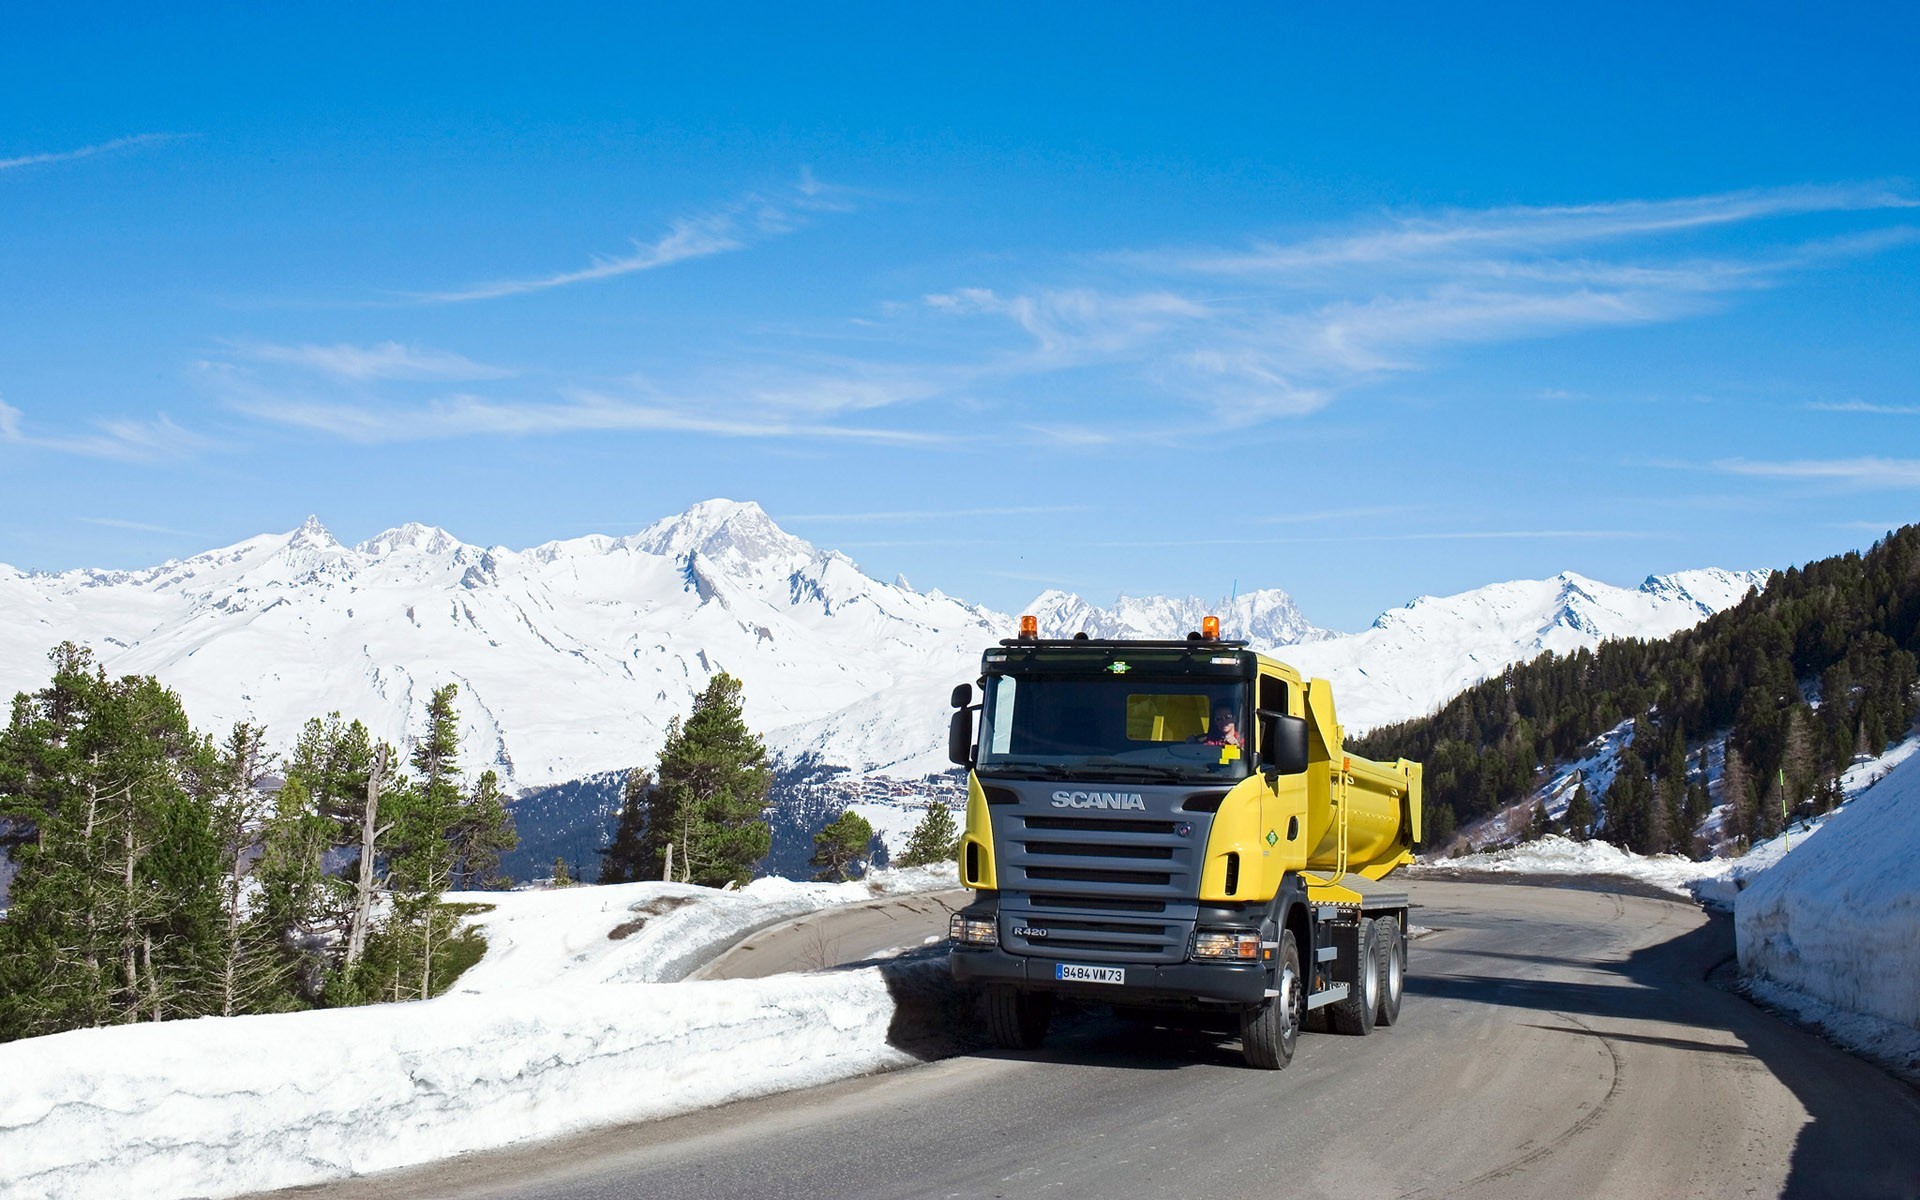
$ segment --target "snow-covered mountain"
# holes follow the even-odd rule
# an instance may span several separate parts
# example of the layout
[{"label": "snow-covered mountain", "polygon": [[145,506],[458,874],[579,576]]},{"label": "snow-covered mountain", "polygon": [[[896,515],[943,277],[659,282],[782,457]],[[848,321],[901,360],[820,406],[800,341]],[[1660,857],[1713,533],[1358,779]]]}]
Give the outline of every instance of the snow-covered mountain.
[{"label": "snow-covered mountain", "polygon": [[1317,628],[1302,615],[1290,596],[1277,588],[1244,593],[1228,601],[1209,603],[1197,597],[1120,597],[1111,608],[1099,608],[1076,595],[1055,590],[1044,591],[1025,611],[1036,616],[1042,637],[1070,637],[1082,631],[1095,638],[1179,638],[1200,627],[1203,616],[1210,614],[1221,616],[1223,637],[1247,640],[1262,647],[1286,646],[1335,636],[1328,631]]},{"label": "snow-covered mountain", "polygon": [[670,721],[722,669],[744,680],[748,720],[780,751],[822,750],[834,761],[911,777],[942,768],[945,698],[954,683],[976,674],[980,646],[1008,631],[1008,618],[944,596],[876,582],[841,554],[821,550],[780,530],[757,505],[715,499],[625,538],[589,536],[518,551],[465,545],[443,530],[408,524],[347,548],[314,519],[296,529],[143,571],[30,574],[0,567],[0,693],[43,686],[48,648],[66,638],[92,645],[110,673],[152,673],[180,692],[197,724],[213,729],[242,718],[264,723],[275,741],[289,741],[305,718],[335,710],[365,719],[380,736],[399,742],[416,726],[433,687],[459,682],[467,767],[496,766],[515,784],[536,786],[652,759]]},{"label": "snow-covered mountain", "polygon": [[[756,504],[712,499],[628,537],[588,536],[520,550],[468,546],[443,530],[409,523],[349,548],[311,518],[299,528],[145,570],[26,573],[0,565],[0,695],[44,685],[47,649],[66,638],[91,645],[110,673],[152,673],[181,694],[196,724],[212,731],[240,718],[266,724],[273,742],[288,744],[305,718],[338,710],[400,745],[419,728],[430,691],[446,682],[460,683],[465,766],[494,766],[519,787],[557,783],[653,760],[669,721],[722,669],[744,680],[748,721],[786,758],[910,781],[946,769],[944,737],[951,686],[976,676],[981,649],[1014,631],[1015,618],[943,595],[870,579],[850,559],[785,533]],[[1624,636],[1664,636],[1736,601],[1765,574],[1704,570],[1656,577],[1628,590],[1569,574],[1414,601],[1355,635],[1334,635],[1311,624],[1281,590],[1251,591],[1218,610],[1227,631],[1333,682],[1350,731],[1422,713],[1511,662]],[[1066,593],[1046,592],[1030,606],[1048,635],[1182,637],[1209,609],[1197,598],[1124,598],[1104,609]],[[915,806],[909,796],[876,825],[895,835]]]},{"label": "snow-covered mountain", "polygon": [[1382,615],[1368,630],[1289,648],[1282,656],[1305,673],[1333,680],[1340,719],[1350,732],[1423,715],[1473,684],[1547,651],[1564,654],[1618,637],[1659,638],[1690,627],[1714,613],[1738,603],[1752,588],[1764,586],[1770,572],[1710,568],[1649,577],[1636,589],[1617,588],[1567,571],[1546,580],[1499,583],[1447,597],[1422,597]]}]

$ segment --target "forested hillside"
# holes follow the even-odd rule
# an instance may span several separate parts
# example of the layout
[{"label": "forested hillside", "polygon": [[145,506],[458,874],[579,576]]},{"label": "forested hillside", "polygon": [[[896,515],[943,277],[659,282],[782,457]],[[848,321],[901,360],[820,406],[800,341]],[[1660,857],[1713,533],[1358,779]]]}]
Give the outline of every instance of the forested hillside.
[{"label": "forested hillside", "polygon": [[1425,761],[1430,842],[1441,842],[1455,827],[1522,800],[1538,786],[1542,767],[1576,758],[1599,735],[1631,719],[1634,734],[1606,796],[1598,836],[1641,852],[1693,850],[1691,832],[1710,807],[1704,745],[1727,736],[1723,787],[1711,800],[1731,805],[1729,834],[1751,838],[1773,833],[1784,810],[1829,807],[1837,798],[1832,780],[1859,753],[1876,753],[1910,727],[1920,706],[1920,526],[1906,526],[1871,547],[1774,574],[1764,589],[1691,629],[1660,640],[1619,640],[1566,656],[1543,655],[1463,692],[1431,716],[1377,729],[1355,744],[1376,759],[1402,756]]}]

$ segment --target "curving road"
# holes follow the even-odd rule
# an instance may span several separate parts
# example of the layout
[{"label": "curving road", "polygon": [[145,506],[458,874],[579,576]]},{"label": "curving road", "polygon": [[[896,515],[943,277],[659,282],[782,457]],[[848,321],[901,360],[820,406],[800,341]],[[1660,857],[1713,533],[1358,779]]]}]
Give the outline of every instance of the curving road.
[{"label": "curving road", "polygon": [[[1275,1074],[1244,1069],[1234,1043],[1202,1035],[1144,1034],[1096,1012],[1067,1021],[1036,1055],[977,1052],[902,1072],[299,1193],[334,1200],[398,1197],[546,1197],[579,1200],[673,1197],[1245,1197],[1303,1193],[1331,1197],[1864,1197],[1920,1197],[1920,1098],[1908,1087],[1704,981],[1732,952],[1728,921],[1672,901],[1555,888],[1414,880],[1415,922],[1435,931],[1415,942],[1402,1023],[1361,1039],[1307,1034],[1290,1069]],[[944,924],[945,904],[932,904],[922,918]]]}]

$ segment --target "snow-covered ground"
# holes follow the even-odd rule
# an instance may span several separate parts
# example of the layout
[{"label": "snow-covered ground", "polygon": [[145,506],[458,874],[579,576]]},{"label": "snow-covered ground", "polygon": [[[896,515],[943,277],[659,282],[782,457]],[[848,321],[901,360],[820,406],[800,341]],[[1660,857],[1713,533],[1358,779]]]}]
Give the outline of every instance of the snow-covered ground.
[{"label": "snow-covered ground", "polygon": [[474,920],[486,931],[489,952],[447,995],[421,1003],[90,1029],[0,1045],[0,1198],[218,1197],[311,1183],[701,1107],[910,1064],[916,1054],[889,1041],[900,979],[873,968],[732,981],[672,982],[746,931],[809,911],[886,894],[955,887],[953,868],[879,873],[869,882],[829,885],[762,879],[735,893],[659,883],[452,897],[495,907]]},{"label": "snow-covered ground", "polygon": [[1771,869],[1753,879],[1736,900],[1735,918],[1742,972],[1806,994],[1840,1008],[1920,1030],[1920,760],[1909,758],[1856,800],[1837,812],[1817,837],[1811,838]]}]

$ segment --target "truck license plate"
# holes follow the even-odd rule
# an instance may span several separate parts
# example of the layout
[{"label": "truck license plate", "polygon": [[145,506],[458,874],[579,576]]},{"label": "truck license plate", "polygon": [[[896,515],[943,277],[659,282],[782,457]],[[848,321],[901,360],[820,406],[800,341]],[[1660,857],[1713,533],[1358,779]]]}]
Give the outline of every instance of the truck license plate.
[{"label": "truck license plate", "polygon": [[1124,969],[1071,964],[1059,962],[1056,966],[1056,980],[1068,982],[1082,982],[1119,985],[1124,983]]}]

